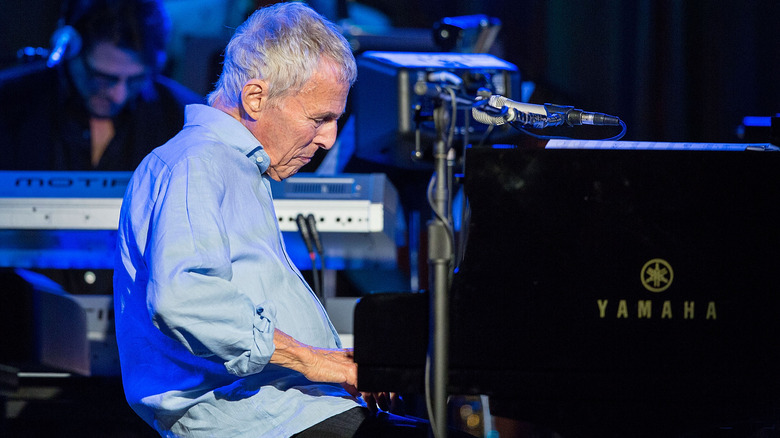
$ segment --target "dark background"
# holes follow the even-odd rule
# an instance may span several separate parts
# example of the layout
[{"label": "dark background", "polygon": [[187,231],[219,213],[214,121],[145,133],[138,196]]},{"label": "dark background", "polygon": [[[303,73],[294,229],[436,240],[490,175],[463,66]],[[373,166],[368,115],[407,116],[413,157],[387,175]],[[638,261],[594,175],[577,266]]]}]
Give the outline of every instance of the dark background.
[{"label": "dark background", "polygon": [[[456,2],[438,0],[427,2],[422,15],[435,20],[435,10],[450,14],[486,13],[503,21],[501,34],[505,49],[504,59],[514,63],[522,70],[525,79],[537,83],[537,95],[530,100],[535,103],[553,102],[618,115],[629,124],[625,140],[737,142],[736,128],[746,115],[768,116],[780,112],[780,93],[778,85],[780,56],[780,38],[778,34],[779,1],[638,1],[495,0],[487,1],[462,0]],[[408,21],[420,26],[427,24],[420,18],[398,17],[398,24]]]},{"label": "dark background", "polygon": [[[534,103],[552,102],[615,115],[627,122],[629,128],[624,140],[694,142],[769,141],[762,138],[739,138],[736,131],[744,116],[770,116],[780,112],[778,17],[780,13],[780,2],[770,0],[710,1],[605,0],[590,2],[559,0],[361,0],[363,4],[382,12],[395,28],[430,29],[436,21],[447,16],[484,14],[501,19],[502,27],[493,53],[519,67],[523,79],[537,84],[530,101]],[[12,61],[18,49],[25,46],[47,46],[59,14],[60,0],[4,0],[3,12],[0,16],[0,58],[5,66]],[[182,18],[174,17],[174,26]],[[3,102],[5,108],[13,103]]]},{"label": "dark background", "polygon": [[[778,35],[780,4],[777,0],[677,0],[602,0],[598,1],[548,0],[360,0],[383,14],[392,26],[417,34],[420,29],[429,29],[442,17],[483,13],[498,18],[503,24],[493,54],[517,65],[524,81],[535,82],[536,90],[529,100],[533,103],[551,102],[620,116],[629,126],[624,140],[686,142],[769,142],[768,133],[738,137],[738,128],[744,116],[770,116],[780,113],[780,39]],[[119,430],[115,436],[156,436],[130,412],[117,379],[92,379],[89,387],[82,379],[72,383],[59,399],[36,404],[16,427],[27,432],[39,429],[66,435],[65,431],[78,430],[83,437],[90,431]],[[0,68],[17,63],[16,54],[21,47],[47,47],[60,13],[61,0],[2,0],[0,7]],[[233,4],[264,3],[247,0],[165,0],[181,11],[196,3],[208,3],[223,9]],[[180,67],[191,64],[180,54],[172,56],[168,72],[172,77],[190,86]],[[14,102],[0,102],[0,111],[13,111]],[[174,30],[190,18],[174,15]],[[202,51],[197,57],[211,57],[218,52]],[[231,31],[228,27],[218,39],[226,41]],[[211,42],[210,47],[224,47],[224,41]],[[421,265],[425,264],[425,254],[420,254]],[[214,65],[212,59],[200,65]],[[5,431],[0,420],[0,436]]]}]

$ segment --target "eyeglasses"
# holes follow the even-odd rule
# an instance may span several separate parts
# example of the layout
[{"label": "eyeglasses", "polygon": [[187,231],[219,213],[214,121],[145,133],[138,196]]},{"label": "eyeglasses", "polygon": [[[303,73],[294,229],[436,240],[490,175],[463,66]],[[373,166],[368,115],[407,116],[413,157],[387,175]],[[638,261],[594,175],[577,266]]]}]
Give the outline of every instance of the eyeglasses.
[{"label": "eyeglasses", "polygon": [[124,81],[129,92],[135,92],[141,90],[147,83],[151,76],[149,72],[145,72],[140,74],[129,76],[119,76],[100,71],[93,66],[85,56],[81,56],[81,62],[84,67],[87,74],[98,89],[110,89],[118,85],[120,82]]}]

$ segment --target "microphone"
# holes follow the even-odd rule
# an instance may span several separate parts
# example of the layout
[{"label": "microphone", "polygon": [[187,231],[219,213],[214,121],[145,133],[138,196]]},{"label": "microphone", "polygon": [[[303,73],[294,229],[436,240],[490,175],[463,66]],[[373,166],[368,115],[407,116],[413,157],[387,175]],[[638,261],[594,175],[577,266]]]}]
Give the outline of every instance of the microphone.
[{"label": "microphone", "polygon": [[324,253],[322,244],[319,233],[316,227],[316,220],[313,214],[309,214],[306,218],[309,234],[310,234],[314,244],[314,248],[316,248],[317,253],[321,255]]},{"label": "microphone", "polygon": [[[313,249],[311,232],[306,219],[303,215],[299,213],[296,218],[296,222],[303,239],[308,251],[312,264],[313,292],[322,303],[323,297],[321,286],[320,277],[317,272],[316,259],[316,254]],[[313,218],[313,214],[309,216]]]},{"label": "microphone", "polygon": [[62,60],[73,56],[78,53],[81,48],[82,42],[80,35],[71,25],[65,25],[56,30],[52,37],[52,49],[47,60],[47,67],[52,68],[59,64]]},{"label": "microphone", "polygon": [[619,126],[621,122],[618,117],[596,112],[587,112],[573,107],[550,104],[541,105],[518,102],[499,95],[491,95],[486,99],[479,99],[472,108],[472,116],[477,122],[496,126],[514,122],[524,126],[529,126],[535,128],[543,128],[551,126],[557,126],[565,124],[569,126],[582,125]]},{"label": "microphone", "polygon": [[311,236],[306,221],[305,217],[299,213],[296,218],[296,222],[309,254],[313,259],[314,253]]}]

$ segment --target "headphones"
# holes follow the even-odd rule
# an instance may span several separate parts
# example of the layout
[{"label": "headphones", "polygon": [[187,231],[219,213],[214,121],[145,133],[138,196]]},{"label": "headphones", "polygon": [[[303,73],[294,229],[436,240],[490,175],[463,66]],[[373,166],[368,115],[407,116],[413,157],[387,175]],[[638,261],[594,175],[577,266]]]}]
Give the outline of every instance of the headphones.
[{"label": "headphones", "polygon": [[47,67],[51,68],[55,67],[61,62],[66,59],[70,59],[77,56],[82,46],[82,38],[76,29],[71,25],[78,21],[92,5],[92,0],[63,0],[60,17],[58,20],[58,27],[53,34],[51,38],[51,50],[47,59]]}]

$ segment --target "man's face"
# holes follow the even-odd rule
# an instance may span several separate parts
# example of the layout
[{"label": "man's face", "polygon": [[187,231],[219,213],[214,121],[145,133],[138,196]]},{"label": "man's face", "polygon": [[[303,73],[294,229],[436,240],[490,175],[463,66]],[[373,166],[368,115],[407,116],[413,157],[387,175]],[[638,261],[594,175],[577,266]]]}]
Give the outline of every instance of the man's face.
[{"label": "man's face", "polygon": [[337,134],[337,121],[344,112],[350,85],[339,81],[330,63],[321,62],[319,69],[306,84],[300,92],[265,103],[257,122],[252,129],[253,133],[263,146],[272,161],[267,173],[273,178],[280,181],[295,174],[299,169],[310,161],[318,148],[330,149],[335,142]]},{"label": "man's face", "polygon": [[137,95],[150,82],[150,69],[142,63],[136,52],[122,49],[108,42],[100,42],[88,53],[83,53],[70,62],[70,70],[75,84],[91,115],[101,118],[107,118],[112,117],[119,113],[126,103]]}]

